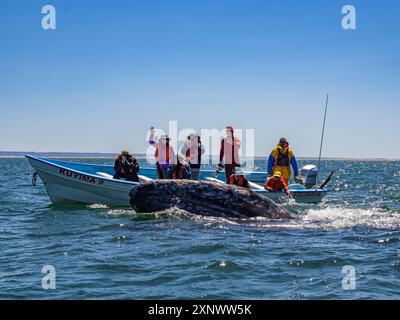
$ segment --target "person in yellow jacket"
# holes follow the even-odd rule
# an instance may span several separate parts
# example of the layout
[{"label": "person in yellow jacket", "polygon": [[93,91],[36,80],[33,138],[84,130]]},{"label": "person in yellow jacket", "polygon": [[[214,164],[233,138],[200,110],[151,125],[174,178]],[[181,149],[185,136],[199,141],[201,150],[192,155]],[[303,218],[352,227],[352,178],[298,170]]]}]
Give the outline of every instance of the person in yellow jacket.
[{"label": "person in yellow jacket", "polygon": [[268,162],[267,170],[269,175],[272,176],[277,171],[281,172],[283,180],[288,184],[291,174],[291,170],[290,166],[294,167],[293,168],[295,181],[298,181],[298,167],[296,159],[293,152],[289,147],[289,143],[285,138],[281,138],[276,147],[272,151],[269,157]]}]

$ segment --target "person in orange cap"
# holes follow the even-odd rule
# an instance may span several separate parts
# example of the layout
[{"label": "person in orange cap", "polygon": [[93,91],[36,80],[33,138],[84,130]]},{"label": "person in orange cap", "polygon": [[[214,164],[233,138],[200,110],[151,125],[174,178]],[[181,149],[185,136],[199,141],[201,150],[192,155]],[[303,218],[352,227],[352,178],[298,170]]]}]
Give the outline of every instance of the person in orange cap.
[{"label": "person in orange cap", "polygon": [[274,192],[280,191],[284,190],[290,199],[292,197],[287,184],[283,178],[282,179],[282,175],[280,171],[276,171],[272,177],[270,177],[264,187],[266,190]]}]

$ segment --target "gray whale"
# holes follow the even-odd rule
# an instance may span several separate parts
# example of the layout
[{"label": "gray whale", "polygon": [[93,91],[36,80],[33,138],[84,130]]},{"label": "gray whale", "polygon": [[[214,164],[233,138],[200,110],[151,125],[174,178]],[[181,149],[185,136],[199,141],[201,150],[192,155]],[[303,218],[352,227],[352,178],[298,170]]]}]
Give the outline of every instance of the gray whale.
[{"label": "gray whale", "polygon": [[133,187],[130,193],[130,204],[136,212],[146,213],[167,210],[173,208],[181,209],[193,214],[208,216],[243,218],[255,217],[259,216],[274,219],[291,219],[292,217],[288,211],[271,200],[247,189],[225,184],[218,184],[206,181],[176,180],[156,180],[142,183]]}]

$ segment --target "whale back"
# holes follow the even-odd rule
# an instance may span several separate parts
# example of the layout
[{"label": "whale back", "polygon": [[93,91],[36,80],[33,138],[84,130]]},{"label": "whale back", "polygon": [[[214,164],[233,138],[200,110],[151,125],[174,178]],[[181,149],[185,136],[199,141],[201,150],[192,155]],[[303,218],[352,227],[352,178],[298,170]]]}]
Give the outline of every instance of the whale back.
[{"label": "whale back", "polygon": [[145,213],[165,210],[176,207],[194,214],[198,214],[208,216],[216,216],[242,218],[260,216],[275,219],[288,219],[292,218],[288,211],[271,200],[256,193],[248,189],[226,184],[218,184],[207,181],[177,180],[156,180],[142,183],[133,187],[130,193],[130,202],[135,211]]}]

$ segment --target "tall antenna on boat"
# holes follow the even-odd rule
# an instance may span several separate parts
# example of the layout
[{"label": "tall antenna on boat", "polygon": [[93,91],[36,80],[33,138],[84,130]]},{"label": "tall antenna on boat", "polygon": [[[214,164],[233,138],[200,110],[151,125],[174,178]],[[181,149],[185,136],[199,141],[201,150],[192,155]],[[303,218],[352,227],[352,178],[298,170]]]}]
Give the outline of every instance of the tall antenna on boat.
[{"label": "tall antenna on boat", "polygon": [[317,186],[318,184],[318,179],[320,167],[321,161],[322,148],[323,144],[324,135],[326,119],[327,110],[329,98],[329,92],[326,96],[326,101],[324,115],[322,130],[320,146],[318,162],[318,167],[317,182]]}]

